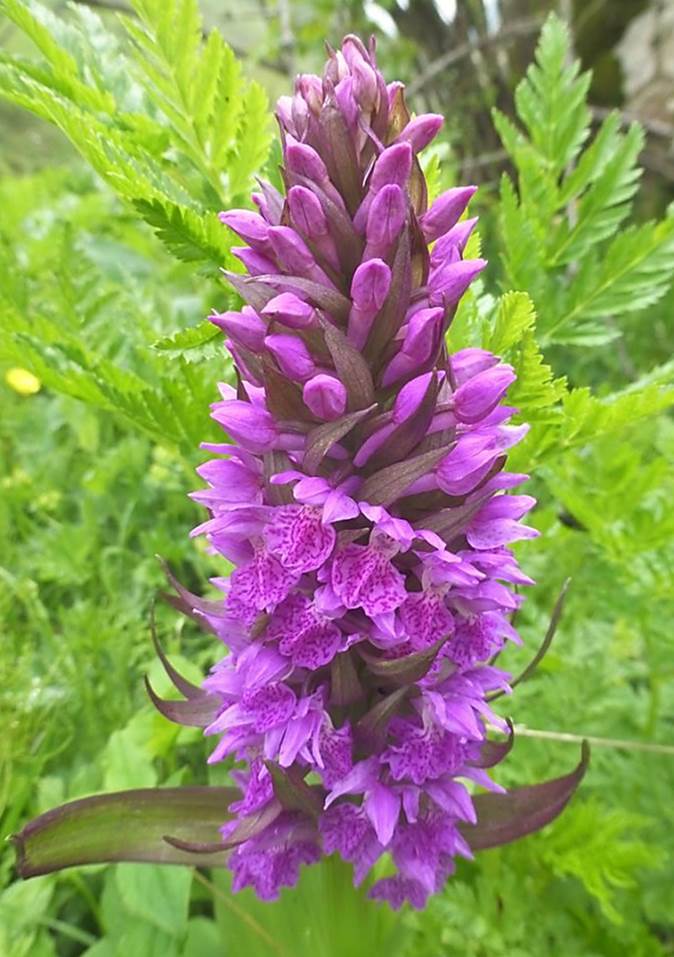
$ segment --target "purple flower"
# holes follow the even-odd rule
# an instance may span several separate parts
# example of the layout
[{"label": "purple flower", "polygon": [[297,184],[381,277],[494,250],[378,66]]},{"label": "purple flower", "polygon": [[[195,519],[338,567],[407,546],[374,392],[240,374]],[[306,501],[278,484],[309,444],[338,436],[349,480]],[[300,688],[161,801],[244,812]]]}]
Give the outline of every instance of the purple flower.
[{"label": "purple flower", "polygon": [[225,332],[237,369],[237,390],[225,386],[211,413],[233,443],[209,448],[222,454],[197,470],[209,487],[193,494],[211,513],[196,531],[236,567],[228,580],[214,580],[224,594],[220,603],[195,602],[194,611],[231,649],[203,684],[217,706],[205,733],[217,738],[210,762],[234,758],[241,798],[231,804],[222,837],[236,845],[230,859],[234,889],[250,886],[265,900],[297,881],[299,869],[335,852],[354,865],[354,881],[360,884],[383,853],[391,854],[397,873],[374,884],[372,895],[398,908],[405,900],[420,908],[452,873],[456,855],[471,856],[462,829],[477,820],[469,783],[496,790],[480,760],[488,728],[505,728],[486,702],[491,692],[508,690],[508,677],[491,662],[507,641],[519,641],[510,619],[522,601],[513,588],[530,583],[506,546],[536,533],[520,522],[535,500],[508,492],[526,477],[504,472],[507,451],[527,430],[507,423],[514,410],[502,404],[515,373],[485,350],[471,348],[452,353],[447,333],[457,302],[487,263],[463,258],[476,219],[461,219],[475,187],[452,188],[427,208],[417,155],[433,138],[443,121],[432,113],[410,119],[400,84],[385,85],[370,47],[349,36],[329,59],[323,77],[299,76],[293,96],[279,101],[285,197],[264,182],[253,198],[259,212],[231,210],[220,219],[248,245],[236,252],[250,276],[235,278],[245,306],[210,318]]}]

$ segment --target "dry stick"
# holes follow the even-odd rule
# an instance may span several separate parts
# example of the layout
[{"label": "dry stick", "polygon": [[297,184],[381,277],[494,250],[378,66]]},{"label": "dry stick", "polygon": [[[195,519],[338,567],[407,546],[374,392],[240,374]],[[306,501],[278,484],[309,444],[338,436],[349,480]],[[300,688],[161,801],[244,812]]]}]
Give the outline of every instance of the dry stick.
[{"label": "dry stick", "polygon": [[198,870],[194,870],[194,878],[211,892],[213,896],[218,898],[223,903],[238,917],[248,925],[250,929],[265,941],[265,943],[272,947],[273,951],[283,957],[285,957],[285,953],[278,943],[274,939],[253,917],[235,903],[228,895],[224,893]]},{"label": "dry stick", "polygon": [[526,737],[557,741],[567,743],[578,744],[586,741],[593,746],[670,755],[674,756],[674,745],[661,744],[623,739],[616,739],[545,730],[527,728],[525,725],[514,725],[515,735]]},{"label": "dry stick", "polygon": [[527,35],[538,32],[543,22],[542,17],[531,17],[515,21],[504,27],[496,34],[484,36],[475,41],[462,44],[448,51],[431,62],[425,70],[407,86],[407,94],[409,98],[417,93],[431,80],[448,67],[471,55],[477,50],[486,46],[497,45],[514,37]]}]

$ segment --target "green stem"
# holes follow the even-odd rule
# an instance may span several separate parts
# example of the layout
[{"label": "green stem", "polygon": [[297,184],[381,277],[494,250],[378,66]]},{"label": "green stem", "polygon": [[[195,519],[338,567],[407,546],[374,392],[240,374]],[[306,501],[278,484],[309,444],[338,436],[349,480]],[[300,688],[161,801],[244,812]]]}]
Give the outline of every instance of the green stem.
[{"label": "green stem", "polygon": [[662,744],[625,739],[617,739],[545,730],[533,729],[528,728],[524,725],[514,725],[515,734],[524,737],[558,741],[565,743],[579,744],[586,741],[593,746],[654,753],[674,756],[674,745]]}]

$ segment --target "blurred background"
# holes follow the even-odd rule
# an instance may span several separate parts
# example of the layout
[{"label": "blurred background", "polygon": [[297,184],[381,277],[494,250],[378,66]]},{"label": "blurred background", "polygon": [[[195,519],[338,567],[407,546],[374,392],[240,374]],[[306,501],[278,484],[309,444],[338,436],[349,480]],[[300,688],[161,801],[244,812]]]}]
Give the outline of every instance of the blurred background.
[{"label": "blurred background", "polygon": [[[198,443],[212,434],[207,415],[217,380],[229,376],[228,362],[201,322],[211,309],[233,307],[235,299],[192,248],[191,223],[168,219],[108,172],[106,154],[127,134],[162,156],[161,165],[138,168],[148,184],[163,181],[167,194],[211,212],[223,205],[247,205],[252,173],[279,163],[266,103],[289,91],[295,73],[321,71],[326,40],[336,45],[345,32],[377,36],[379,62],[387,78],[405,81],[412,110],[444,113],[447,123],[426,164],[436,189],[477,182],[482,244],[491,263],[480,300],[484,307],[513,285],[500,215],[499,185],[504,172],[517,181],[518,171],[493,125],[494,106],[513,119],[515,90],[530,65],[545,16],[554,9],[569,26],[569,56],[593,72],[588,94],[593,136],[613,109],[624,134],[635,120],[646,134],[637,155],[643,173],[631,216],[636,224],[662,218],[674,197],[674,0],[405,0],[359,3],[324,0],[200,0],[204,36],[217,27],[242,65],[229,67],[234,91],[247,99],[224,107],[223,132],[233,144],[221,159],[229,180],[219,194],[206,167],[185,178],[171,133],[155,123],[160,112],[127,64],[122,0],[45,1],[36,15],[46,34],[22,21],[16,0],[7,0],[0,24],[0,623],[0,824],[3,838],[57,802],[104,789],[206,782],[205,747],[197,731],[172,727],[148,706],[141,678],[148,671],[159,693],[166,692],[148,638],[149,607],[165,583],[154,556],[160,553],[196,592],[217,569],[188,531],[202,516],[185,494],[197,484]],[[539,643],[563,580],[574,579],[559,633],[536,678],[520,688],[512,706],[523,733],[498,780],[519,785],[570,769],[584,734],[619,743],[596,747],[584,788],[560,821],[519,845],[486,853],[460,871],[424,914],[406,916],[410,957],[595,957],[660,957],[674,954],[674,587],[674,426],[664,407],[634,425],[574,441],[540,454],[531,490],[541,501],[534,518],[544,537],[521,548],[521,562],[538,582],[520,620],[529,651]],[[136,957],[205,957],[238,952],[226,909],[187,872],[126,866],[89,869],[17,883],[12,849],[5,844],[0,861],[0,957]],[[602,315],[602,335],[546,345],[544,357],[555,376],[609,398],[671,366],[674,319],[671,254],[659,263],[658,294]],[[16,62],[41,83],[40,54],[58,64],[49,35],[73,58],[88,89],[91,134],[77,120],[66,137],[56,126],[54,105],[35,103],[11,72]],[[195,681],[217,654],[208,638],[160,605],[159,627],[172,660]],[[230,249],[219,233],[207,236],[215,263],[225,262]],[[525,287],[544,318],[547,294]],[[515,650],[507,664],[516,672],[527,656]],[[74,80],[59,79],[63,96],[79,90]],[[108,107],[102,89],[113,90],[118,106]],[[108,145],[99,118],[116,130]],[[573,277],[576,262],[556,278]]]},{"label": "blurred background", "polygon": [[[554,9],[572,26],[574,55],[593,73],[590,98],[598,122],[610,108],[620,107],[626,122],[637,118],[648,134],[648,143],[641,160],[647,172],[648,189],[642,191],[656,209],[672,199],[674,178],[674,3],[670,0],[443,0],[404,0],[362,3],[286,0],[275,2],[201,0],[205,28],[217,27],[249,70],[265,87],[272,101],[286,91],[295,74],[321,69],[325,41],[335,43],[347,32],[377,36],[381,64],[387,74],[404,80],[416,111],[436,111],[448,117],[446,130],[462,181],[494,182],[506,160],[489,115],[493,105],[510,110],[514,88],[532,59],[538,34],[547,13]],[[2,162],[10,171],[27,171],[70,156],[62,139],[28,117],[2,106],[3,129]],[[129,8],[120,0],[77,0],[96,10],[114,31],[116,14]],[[3,25],[2,45],[10,50],[22,49],[22,41],[10,24]],[[58,15],[70,4],[53,0],[46,5]]]}]

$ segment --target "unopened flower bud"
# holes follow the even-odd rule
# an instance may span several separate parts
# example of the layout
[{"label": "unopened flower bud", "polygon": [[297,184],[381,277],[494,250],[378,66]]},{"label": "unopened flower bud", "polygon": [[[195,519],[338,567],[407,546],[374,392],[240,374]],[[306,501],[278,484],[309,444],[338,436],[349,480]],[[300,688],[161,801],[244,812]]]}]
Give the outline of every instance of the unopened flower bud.
[{"label": "unopened flower bud", "polygon": [[253,352],[259,353],[263,347],[268,324],[249,306],[244,306],[240,312],[230,311],[223,313],[213,313],[208,319],[223,330],[237,344],[241,345]]},{"label": "unopened flower bud", "polygon": [[307,381],[304,386],[303,397],[307,406],[316,417],[326,421],[330,421],[340,417],[345,412],[347,400],[346,388],[340,380],[324,373],[320,373]]},{"label": "unopened flower bud", "polygon": [[239,209],[219,213],[219,219],[245,241],[262,249],[268,248],[268,239],[269,225],[260,215],[249,210]]},{"label": "unopened flower bud", "polygon": [[276,320],[289,328],[298,329],[307,328],[313,324],[315,315],[315,308],[294,294],[286,292],[272,298],[261,310],[262,315],[270,319]]},{"label": "unopened flower bud", "polygon": [[382,188],[374,198],[369,210],[366,227],[366,236],[367,244],[364,259],[385,256],[390,250],[392,244],[399,236],[406,219],[407,211],[407,199],[402,189],[394,184]]},{"label": "unopened flower bud", "polygon": [[471,186],[453,188],[446,191],[437,198],[425,214],[421,217],[420,224],[426,241],[431,243],[456,224],[476,191],[477,187]]},{"label": "unopened flower bud", "polygon": [[302,382],[316,373],[316,365],[305,343],[297,336],[286,334],[271,334],[266,337],[264,344],[275,357],[283,373],[290,378]]},{"label": "unopened flower bud", "polygon": [[352,308],[349,316],[348,327],[348,337],[352,344],[358,348],[363,348],[374,319],[386,300],[391,284],[391,271],[388,265],[380,259],[374,258],[361,264],[355,272],[351,287]]},{"label": "unopened flower bud", "polygon": [[458,301],[473,280],[487,265],[486,261],[481,259],[474,260],[460,260],[450,264],[439,272],[433,279],[431,283],[431,290],[430,301],[432,305],[452,305]]},{"label": "unopened flower bud", "polygon": [[398,141],[409,143],[413,151],[417,153],[424,149],[435,137],[444,123],[444,118],[437,114],[428,113],[417,116],[410,120],[398,136]]},{"label": "unopened flower bud", "polygon": [[386,386],[421,369],[436,353],[440,340],[445,312],[444,308],[437,307],[418,310],[408,321],[402,346],[386,368],[382,377],[382,384]]},{"label": "unopened flower bud", "polygon": [[494,367],[481,372],[470,379],[458,388],[454,395],[453,403],[456,416],[459,420],[468,423],[474,423],[488,416],[503,397],[507,389],[515,380],[516,376],[511,366],[504,364],[499,364]]}]

